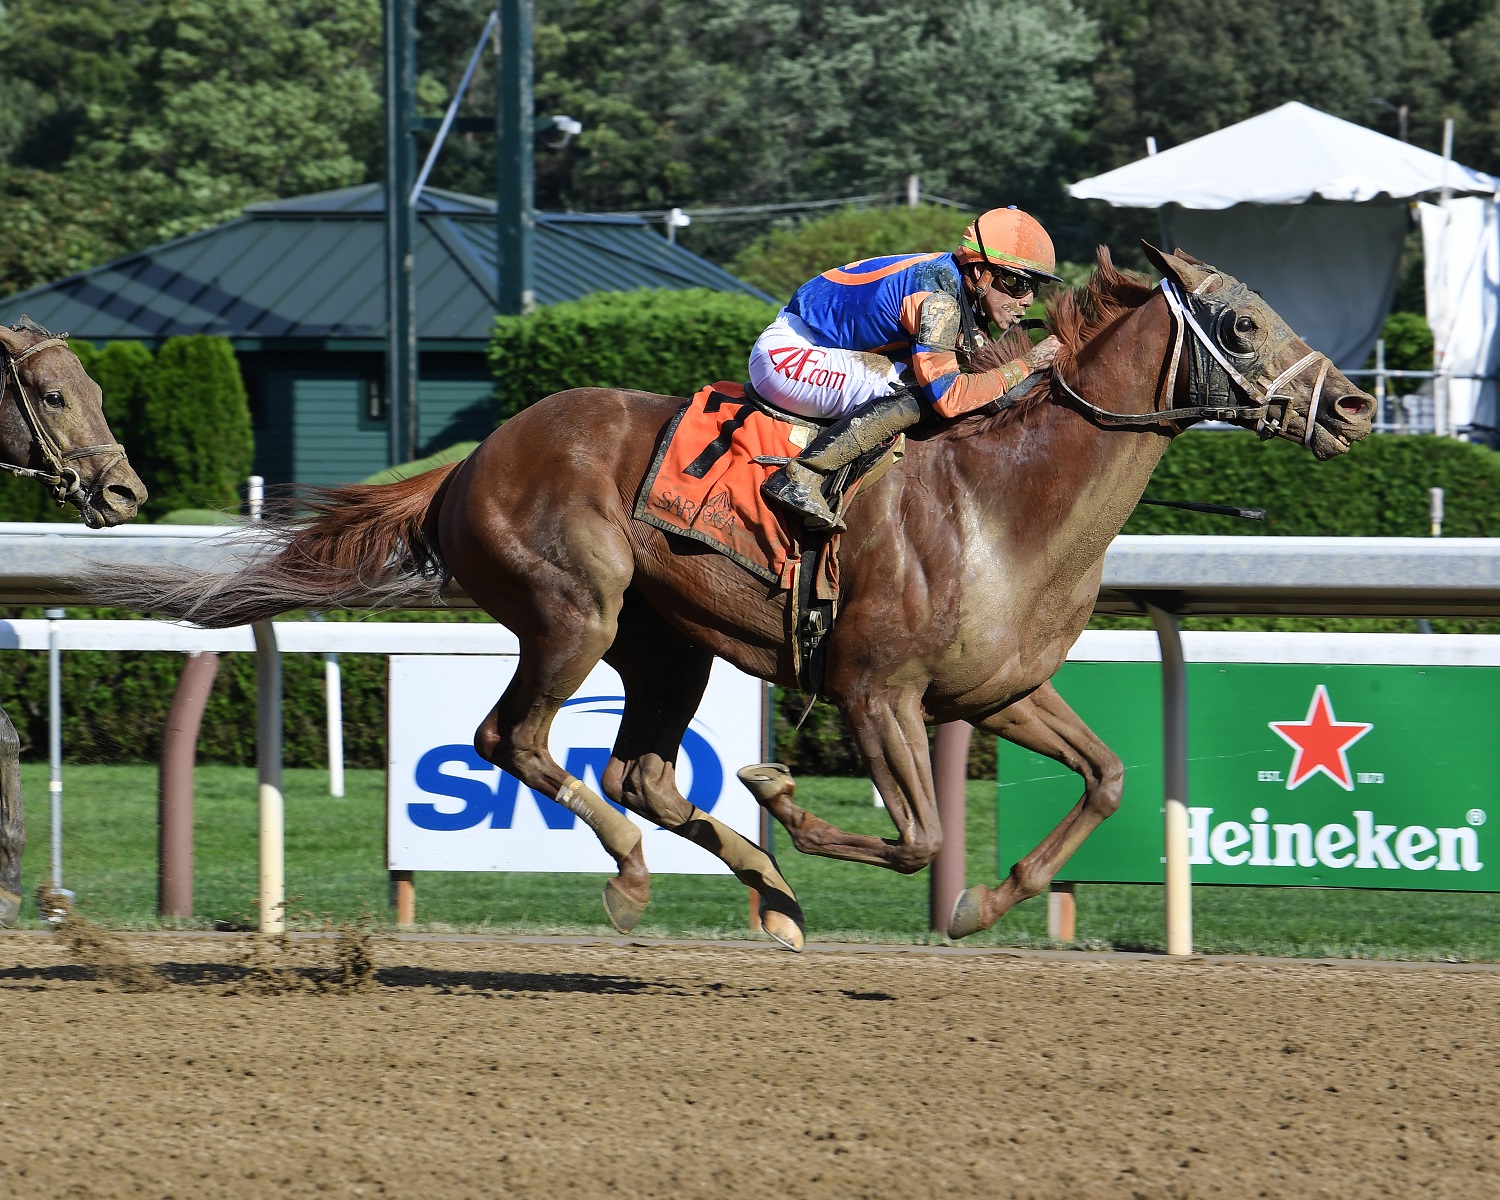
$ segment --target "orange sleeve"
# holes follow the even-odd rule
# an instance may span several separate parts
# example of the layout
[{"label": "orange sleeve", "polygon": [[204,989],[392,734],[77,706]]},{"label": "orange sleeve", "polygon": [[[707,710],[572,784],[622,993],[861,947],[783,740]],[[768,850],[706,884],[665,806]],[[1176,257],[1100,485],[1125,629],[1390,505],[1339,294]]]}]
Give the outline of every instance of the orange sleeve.
[{"label": "orange sleeve", "polygon": [[[1015,359],[995,369],[975,374],[958,374],[933,406],[935,411],[945,418],[953,418],[975,410],[998,399],[1026,378],[1031,371],[1024,359]],[[921,374],[914,357],[914,368],[918,381],[922,383]]]}]

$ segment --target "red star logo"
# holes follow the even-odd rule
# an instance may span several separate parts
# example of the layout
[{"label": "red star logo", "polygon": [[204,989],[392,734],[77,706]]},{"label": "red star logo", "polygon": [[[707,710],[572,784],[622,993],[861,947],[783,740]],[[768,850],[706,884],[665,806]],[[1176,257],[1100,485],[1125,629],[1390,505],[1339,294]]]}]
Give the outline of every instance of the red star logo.
[{"label": "red star logo", "polygon": [[1354,784],[1347,758],[1347,749],[1373,728],[1371,723],[1339,722],[1335,719],[1325,684],[1316,687],[1305,721],[1299,722],[1270,722],[1269,727],[1294,748],[1295,752],[1287,784],[1288,791],[1294,789],[1320,771],[1347,791],[1354,791]]}]

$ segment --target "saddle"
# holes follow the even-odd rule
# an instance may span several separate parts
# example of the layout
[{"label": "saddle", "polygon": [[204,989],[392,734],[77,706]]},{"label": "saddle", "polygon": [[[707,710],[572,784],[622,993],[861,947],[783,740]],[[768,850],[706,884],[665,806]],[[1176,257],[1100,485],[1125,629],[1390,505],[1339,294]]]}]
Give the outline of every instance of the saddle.
[{"label": "saddle", "polygon": [[[761,497],[760,485],[783,462],[798,455],[823,427],[822,423],[797,417],[770,406],[747,384],[720,381],[699,390],[669,423],[636,499],[633,516],[659,529],[709,546],[772,587],[789,592],[788,633],[799,682],[812,697],[820,690],[826,641],[837,615],[839,534],[808,531]],[[825,488],[831,507],[843,515],[860,489],[874,484],[903,453],[904,440],[900,435],[831,475]]]}]

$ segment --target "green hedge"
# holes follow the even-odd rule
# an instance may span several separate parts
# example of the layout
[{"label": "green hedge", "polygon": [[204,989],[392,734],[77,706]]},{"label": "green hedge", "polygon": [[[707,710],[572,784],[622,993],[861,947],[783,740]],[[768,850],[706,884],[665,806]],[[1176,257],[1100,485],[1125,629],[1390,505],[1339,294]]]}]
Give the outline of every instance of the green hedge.
[{"label": "green hedge", "polygon": [[498,317],[492,335],[490,362],[495,373],[502,421],[544,396],[574,387],[618,387],[686,397],[702,386],[720,379],[744,380],[749,352],[754,340],[775,315],[776,307],[749,296],[695,289],[682,291],[654,290],[595,294],[580,300],[548,306],[531,315]]},{"label": "green hedge", "polygon": [[1500,536],[1500,454],[1483,447],[1432,436],[1373,436],[1337,458],[1320,464],[1302,447],[1286,441],[1261,442],[1249,432],[1190,432],[1176,439],[1158,467],[1145,495],[1151,498],[1200,501],[1267,508],[1269,519],[1266,525],[1159,508],[1138,507],[1123,531],[1132,534],[1233,534],[1357,536],[1423,536],[1429,534],[1429,487],[1445,488],[1445,537]]}]

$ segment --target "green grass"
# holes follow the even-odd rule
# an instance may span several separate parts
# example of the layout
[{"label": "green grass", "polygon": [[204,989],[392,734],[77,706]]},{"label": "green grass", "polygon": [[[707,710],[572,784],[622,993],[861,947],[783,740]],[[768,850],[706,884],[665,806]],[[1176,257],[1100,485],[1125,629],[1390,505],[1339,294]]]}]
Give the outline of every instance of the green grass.
[{"label": "green grass", "polygon": [[[1195,943],[1200,952],[1500,961],[1500,896],[1199,886],[1194,889]],[[329,798],[325,771],[288,770],[285,777],[288,912],[297,924],[352,920],[367,912],[379,926],[391,922],[383,860],[384,774],[370,769],[348,772],[346,798]],[[64,884],[77,892],[80,910],[102,924],[123,928],[162,927],[156,915],[156,769],[146,765],[65,767],[64,775]],[[417,919],[426,928],[520,932],[609,933],[599,901],[602,875],[422,873],[417,876]],[[801,856],[782,833],[775,851],[805,908],[811,940],[941,941],[927,929],[928,874],[904,877],[880,869]],[[256,787],[250,768],[199,767],[196,793],[195,928],[254,923],[256,879]],[[644,936],[748,937],[746,891],[730,877],[661,876],[653,879],[653,900],[639,932]],[[1078,941],[1084,948],[1161,950],[1163,931],[1161,888],[1093,885],[1078,888]],[[852,831],[890,834],[887,816],[871,806],[869,783],[862,779],[802,779],[798,798],[821,815]],[[30,841],[22,864],[27,891],[49,872],[50,838],[45,765],[22,766]],[[971,881],[996,880],[993,783],[975,781],[969,788],[968,870]],[[1020,905],[995,928],[965,944],[1047,946],[1045,899]],[[29,899],[22,920],[35,925],[37,914]]]}]

